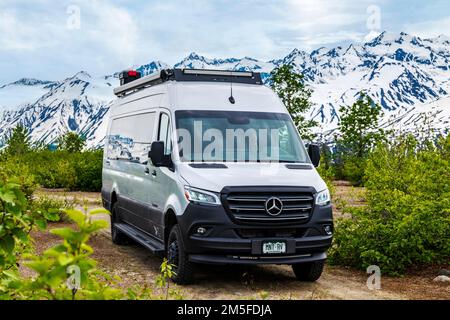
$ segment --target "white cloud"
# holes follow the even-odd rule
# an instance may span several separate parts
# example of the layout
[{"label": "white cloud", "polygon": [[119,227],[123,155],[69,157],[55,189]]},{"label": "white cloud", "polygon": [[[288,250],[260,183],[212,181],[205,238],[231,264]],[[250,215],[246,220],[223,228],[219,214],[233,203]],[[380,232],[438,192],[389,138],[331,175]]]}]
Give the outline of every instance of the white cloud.
[{"label": "white cloud", "polygon": [[339,31],[348,26],[356,23],[365,24],[367,17],[366,11],[369,1],[360,1],[358,2],[346,0],[337,1],[329,0],[288,0],[288,9],[286,13],[292,28],[296,28],[302,31],[310,33],[320,31]]},{"label": "white cloud", "polygon": [[[267,60],[281,58],[295,48],[310,50],[323,46],[329,47],[348,42],[361,42],[369,33],[366,22],[369,16],[367,8],[373,4],[381,8],[381,29],[396,32],[402,31],[423,36],[432,36],[450,31],[450,18],[438,18],[434,21],[413,22],[431,19],[421,17],[420,2],[408,4],[416,15],[406,14],[398,8],[402,5],[385,0],[365,0],[361,1],[347,0],[279,0],[275,1],[259,0],[162,0],[140,1],[110,0],[65,0],[61,1],[41,0],[0,0],[0,68],[5,71],[14,69],[16,76],[3,71],[0,80],[7,76],[14,80],[22,76],[32,76],[50,79],[61,79],[82,69],[98,75],[111,73],[130,66],[147,63],[153,60],[161,60],[173,65],[192,50],[208,56],[225,58],[247,56]],[[78,5],[81,14],[80,29],[67,29],[68,5]],[[433,11],[443,12],[441,0],[441,8]]]},{"label": "white cloud", "polygon": [[82,13],[86,9],[94,16],[84,24],[82,19],[80,32],[86,33],[87,38],[86,42],[89,42],[97,48],[108,51],[109,55],[117,59],[119,63],[126,65],[131,65],[135,62],[136,56],[136,51],[139,46],[139,37],[140,39],[139,29],[132,15],[124,7],[118,7],[103,1],[86,1],[80,8]]},{"label": "white cloud", "polygon": [[299,48],[303,50],[310,51],[322,46],[328,47],[350,42],[361,42],[370,31],[366,27],[368,17],[367,8],[374,3],[378,3],[381,1],[358,1],[358,2],[347,0],[334,1],[330,0],[287,0],[284,15],[284,20],[278,31],[274,35],[277,44],[287,49]]},{"label": "white cloud", "polygon": [[440,19],[420,22],[407,24],[404,24],[403,27],[406,32],[417,35],[422,37],[427,38],[438,36],[442,34],[450,35],[450,16]]},{"label": "white cloud", "polygon": [[14,10],[7,10],[3,11],[0,11],[0,34],[2,35],[0,38],[0,51],[21,50],[27,50],[31,51],[48,46],[53,41],[51,35],[52,34],[51,29],[48,24],[42,23],[41,28],[45,30],[40,30],[33,25],[28,23],[19,17],[21,16]]},{"label": "white cloud", "polygon": [[326,44],[332,44],[344,42],[362,42],[366,34],[358,32],[340,31],[331,33],[323,33],[312,35],[301,36],[295,39],[298,43],[302,43],[308,50],[312,50],[317,48],[321,46],[326,46]]},{"label": "white cloud", "polygon": [[[28,59],[22,61],[20,66],[16,66],[15,72],[19,72],[22,66],[28,72],[34,69],[56,69],[56,65],[60,65],[61,77],[69,76],[82,69],[95,73],[109,73],[136,63],[136,53],[140,45],[140,31],[131,13],[126,9],[113,4],[107,1],[87,0],[80,0],[69,3],[56,5],[49,1],[40,0],[35,2],[32,9],[26,10],[27,4],[19,1],[20,5],[9,2],[10,6],[5,7],[5,3],[0,3],[0,66],[7,66],[7,61],[28,55]],[[81,18],[79,28],[68,28],[68,21],[73,18],[73,12],[66,10],[70,6],[79,8]]]}]

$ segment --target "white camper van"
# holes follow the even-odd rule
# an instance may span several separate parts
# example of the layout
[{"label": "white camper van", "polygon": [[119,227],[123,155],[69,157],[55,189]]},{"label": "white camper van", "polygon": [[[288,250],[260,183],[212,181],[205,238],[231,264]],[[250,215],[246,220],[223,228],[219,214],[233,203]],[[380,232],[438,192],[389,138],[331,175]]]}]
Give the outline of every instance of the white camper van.
[{"label": "white camper van", "polygon": [[305,147],[285,107],[275,93],[262,83],[260,73],[181,69],[169,69],[143,78],[135,71],[121,73],[121,86],[113,91],[119,97],[111,108],[104,154],[102,197],[104,207],[111,211],[111,227],[112,241],[116,244],[123,244],[132,239],[156,254],[165,255],[174,266],[175,275],[173,280],[179,284],[192,281],[196,264],[291,264],[297,279],[305,281],[315,281],[320,277],[328,249],[332,243],[333,222],[329,191],[314,167],[319,164],[319,151],[316,145]]}]

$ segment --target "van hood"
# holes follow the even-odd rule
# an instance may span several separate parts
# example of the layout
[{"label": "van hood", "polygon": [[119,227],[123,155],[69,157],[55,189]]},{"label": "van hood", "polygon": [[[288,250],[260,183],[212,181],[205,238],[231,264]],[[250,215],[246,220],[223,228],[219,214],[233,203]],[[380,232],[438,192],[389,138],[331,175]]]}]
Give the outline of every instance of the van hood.
[{"label": "van hood", "polygon": [[287,168],[285,163],[225,163],[226,168],[196,167],[192,167],[187,163],[179,163],[178,167],[180,175],[190,186],[219,193],[225,186],[298,186],[313,187],[318,191],[324,190],[326,185],[314,167],[311,164],[311,169],[291,169]]}]

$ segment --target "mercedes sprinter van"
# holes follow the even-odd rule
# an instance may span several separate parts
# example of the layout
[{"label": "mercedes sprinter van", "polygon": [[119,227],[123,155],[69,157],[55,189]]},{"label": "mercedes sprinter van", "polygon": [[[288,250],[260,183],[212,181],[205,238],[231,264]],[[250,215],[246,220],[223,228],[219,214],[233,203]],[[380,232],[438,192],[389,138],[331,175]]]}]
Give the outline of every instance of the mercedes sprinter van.
[{"label": "mercedes sprinter van", "polygon": [[124,244],[131,239],[157,254],[165,255],[174,268],[174,282],[187,283],[192,281],[196,264],[291,264],[297,279],[305,281],[316,281],[322,273],[327,250],[332,243],[333,223],[329,191],[316,170],[320,156],[318,146],[311,144],[305,147],[287,110],[277,95],[268,87],[262,84],[260,73],[227,71],[180,69],[169,69],[142,78],[136,70],[120,74],[121,86],[113,90],[118,99],[111,106],[104,151],[102,196],[103,206],[111,212],[111,236],[114,244]]}]

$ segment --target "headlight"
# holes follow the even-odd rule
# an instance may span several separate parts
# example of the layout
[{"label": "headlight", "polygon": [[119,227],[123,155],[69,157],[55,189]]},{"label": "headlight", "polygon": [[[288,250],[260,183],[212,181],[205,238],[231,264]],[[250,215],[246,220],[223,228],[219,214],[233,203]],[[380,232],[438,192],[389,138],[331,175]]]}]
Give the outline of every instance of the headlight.
[{"label": "headlight", "polygon": [[329,191],[330,190],[326,189],[325,190],[318,192],[316,196],[316,204],[319,205],[325,205],[329,204],[331,200]]},{"label": "headlight", "polygon": [[188,201],[196,203],[211,204],[220,204],[220,200],[218,194],[211,192],[191,187],[187,186],[185,186],[185,196]]}]

